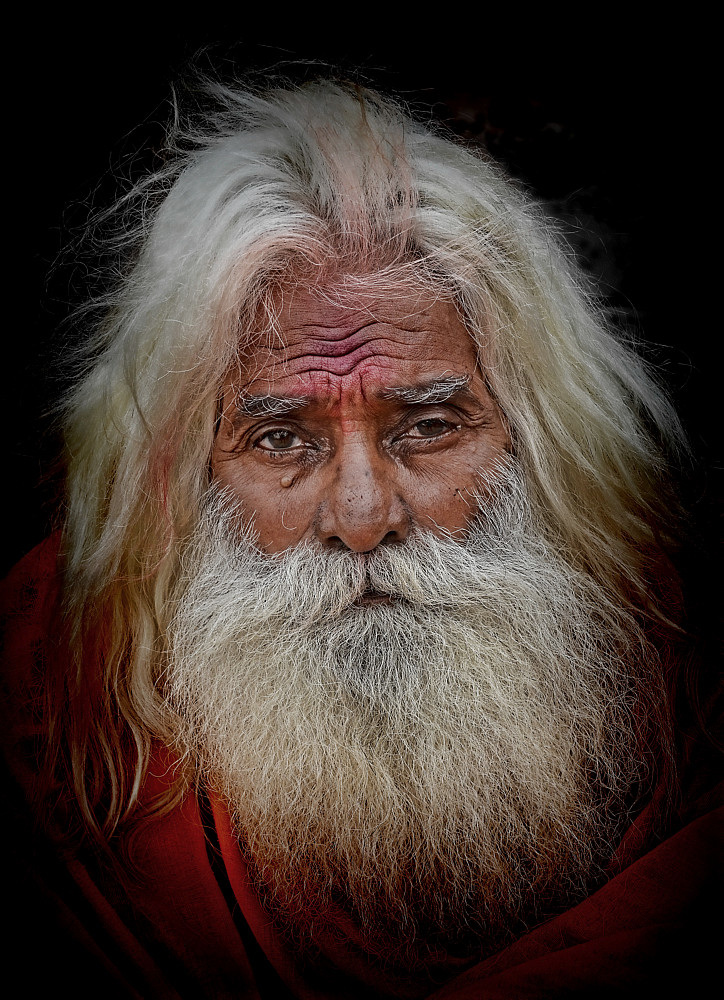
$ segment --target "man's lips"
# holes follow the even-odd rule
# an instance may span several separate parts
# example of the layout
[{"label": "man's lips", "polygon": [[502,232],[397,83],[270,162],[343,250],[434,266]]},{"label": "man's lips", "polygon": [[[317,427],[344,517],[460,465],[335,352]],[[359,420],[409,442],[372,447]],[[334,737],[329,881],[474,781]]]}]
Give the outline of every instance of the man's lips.
[{"label": "man's lips", "polygon": [[389,594],[387,594],[370,589],[363,592],[353,603],[357,606],[367,606],[379,604],[392,604],[395,598]]}]

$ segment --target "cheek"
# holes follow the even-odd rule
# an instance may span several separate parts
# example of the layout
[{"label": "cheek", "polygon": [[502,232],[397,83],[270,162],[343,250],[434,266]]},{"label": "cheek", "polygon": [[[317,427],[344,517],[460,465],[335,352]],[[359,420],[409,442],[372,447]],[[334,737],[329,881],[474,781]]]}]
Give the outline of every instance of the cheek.
[{"label": "cheek", "polygon": [[287,484],[292,478],[292,474],[282,468],[274,470],[262,478],[256,478],[239,462],[218,460],[212,461],[212,474],[214,481],[231,492],[242,505],[242,518],[246,524],[252,520],[259,537],[259,547],[270,554],[281,551],[302,540],[308,532],[315,508],[315,502],[308,482],[303,490]]},{"label": "cheek", "polygon": [[497,465],[507,452],[507,436],[501,427],[500,434],[485,435],[470,443],[469,447],[441,455],[438,459],[420,463],[406,474],[401,482],[403,497],[412,513],[414,522],[424,528],[440,528],[455,534],[463,533],[474,517],[484,490],[483,476],[494,474]]}]

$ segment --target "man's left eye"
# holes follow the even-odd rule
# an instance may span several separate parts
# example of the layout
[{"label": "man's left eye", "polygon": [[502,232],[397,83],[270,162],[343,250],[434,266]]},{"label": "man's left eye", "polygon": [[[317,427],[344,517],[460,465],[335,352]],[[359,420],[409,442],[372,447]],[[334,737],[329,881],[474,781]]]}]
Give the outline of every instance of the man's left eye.
[{"label": "man's left eye", "polygon": [[429,418],[418,422],[411,428],[410,437],[430,438],[438,436],[451,429],[453,425],[441,418]]}]

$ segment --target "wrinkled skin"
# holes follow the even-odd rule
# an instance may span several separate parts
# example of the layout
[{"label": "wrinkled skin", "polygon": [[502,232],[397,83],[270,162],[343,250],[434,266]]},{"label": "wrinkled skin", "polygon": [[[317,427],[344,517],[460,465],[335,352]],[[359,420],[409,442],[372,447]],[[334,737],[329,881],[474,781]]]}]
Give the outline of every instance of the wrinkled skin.
[{"label": "wrinkled skin", "polygon": [[310,539],[356,552],[368,552],[380,544],[403,541],[413,526],[461,537],[474,513],[473,493],[480,490],[478,475],[492,468],[510,445],[505,424],[478,368],[475,347],[452,305],[422,294],[346,300],[344,306],[323,301],[302,290],[286,297],[279,321],[283,342],[254,348],[241,370],[229,374],[224,391],[223,412],[212,456],[212,475],[220,485],[230,488],[242,503],[245,516],[253,517],[262,550],[274,554]]}]

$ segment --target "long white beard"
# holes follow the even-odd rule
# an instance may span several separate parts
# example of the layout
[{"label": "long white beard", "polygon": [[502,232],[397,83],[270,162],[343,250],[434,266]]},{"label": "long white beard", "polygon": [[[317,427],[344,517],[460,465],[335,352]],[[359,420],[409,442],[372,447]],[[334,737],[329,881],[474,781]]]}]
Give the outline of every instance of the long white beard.
[{"label": "long white beard", "polygon": [[[238,512],[213,491],[186,564],[187,575],[170,629],[165,694],[178,719],[180,742],[230,803],[236,829],[263,897],[276,918],[305,945],[342,908],[376,949],[385,940],[398,959],[441,945],[455,953],[483,953],[589,892],[613,850],[633,800],[648,778],[639,719],[658,715],[662,689],[655,655],[631,617],[612,603],[600,587],[555,556],[536,532],[519,478],[511,466],[501,476],[464,543],[420,532],[404,544],[387,545],[362,556],[308,545],[275,557],[262,555],[238,526]],[[393,596],[391,603],[355,604],[369,589]]]}]

